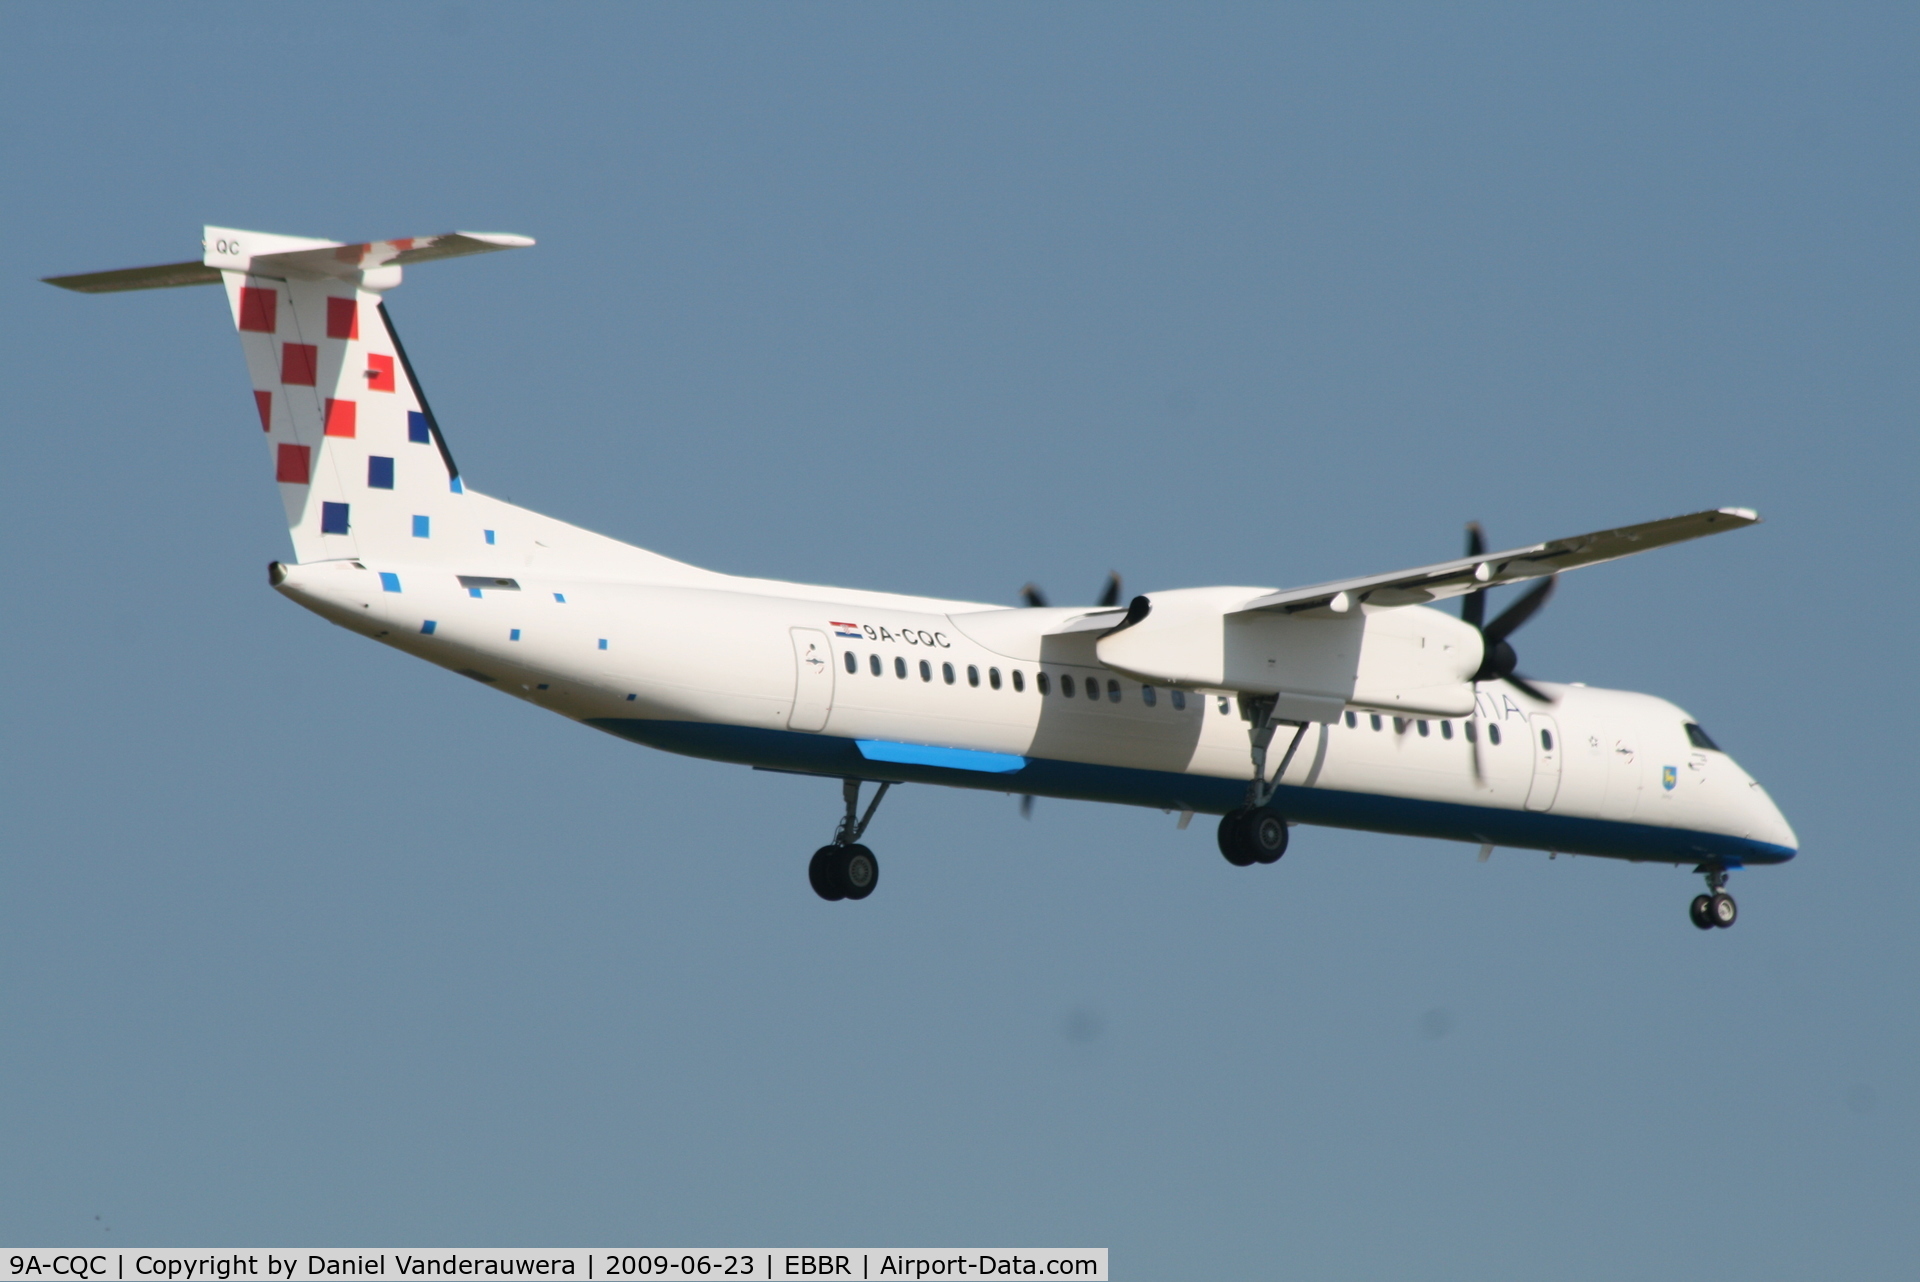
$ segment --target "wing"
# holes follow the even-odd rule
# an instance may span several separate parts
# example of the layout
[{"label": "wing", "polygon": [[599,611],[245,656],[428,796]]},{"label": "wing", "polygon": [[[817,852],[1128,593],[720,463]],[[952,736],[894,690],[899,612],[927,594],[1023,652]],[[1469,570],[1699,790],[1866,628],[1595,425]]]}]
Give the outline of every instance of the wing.
[{"label": "wing", "polygon": [[1723,508],[1571,537],[1506,551],[1450,561],[1414,569],[1268,593],[1245,602],[1237,612],[1278,612],[1290,614],[1319,609],[1342,613],[1358,601],[1384,607],[1420,604],[1465,594],[1480,588],[1524,581],[1758,523],[1761,518],[1750,509]]}]

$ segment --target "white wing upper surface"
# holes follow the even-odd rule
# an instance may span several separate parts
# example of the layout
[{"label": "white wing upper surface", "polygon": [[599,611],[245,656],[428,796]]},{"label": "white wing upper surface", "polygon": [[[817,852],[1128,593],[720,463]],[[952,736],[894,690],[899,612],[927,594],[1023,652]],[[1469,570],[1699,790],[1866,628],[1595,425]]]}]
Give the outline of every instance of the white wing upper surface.
[{"label": "white wing upper surface", "polygon": [[1549,541],[1534,545],[1411,569],[1267,593],[1244,602],[1238,612],[1280,612],[1290,614],[1330,607],[1337,610],[1353,602],[1385,607],[1423,604],[1465,594],[1483,588],[1528,580],[1758,523],[1758,513],[1744,508],[1722,508]]}]

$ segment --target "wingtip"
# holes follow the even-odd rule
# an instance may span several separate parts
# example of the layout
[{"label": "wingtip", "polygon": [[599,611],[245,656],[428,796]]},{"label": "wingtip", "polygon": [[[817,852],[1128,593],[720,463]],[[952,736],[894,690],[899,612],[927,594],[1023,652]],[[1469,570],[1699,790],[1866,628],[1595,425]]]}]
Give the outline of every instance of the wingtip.
[{"label": "wingtip", "polygon": [[537,243],[534,238],[518,234],[489,232],[458,231],[453,234],[503,248],[533,247]]},{"label": "wingtip", "polygon": [[1739,507],[1717,508],[1718,513],[1736,518],[1748,523],[1759,523],[1762,519],[1754,509]]}]

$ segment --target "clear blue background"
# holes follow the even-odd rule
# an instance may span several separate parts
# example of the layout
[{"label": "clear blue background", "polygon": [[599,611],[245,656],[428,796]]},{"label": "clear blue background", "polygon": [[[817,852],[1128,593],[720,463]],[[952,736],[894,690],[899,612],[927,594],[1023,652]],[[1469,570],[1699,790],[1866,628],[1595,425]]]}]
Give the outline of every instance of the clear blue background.
[{"label": "clear blue background", "polygon": [[[9,6],[0,48],[6,704],[0,866],[0,1241],[75,1244],[1108,1244],[1117,1277],[1789,1278],[1910,1276],[1920,1235],[1914,856],[1916,11],[1910,6],[1370,7],[545,7],[232,5]],[[1239,871],[1162,813],[904,788],[873,827],[885,883],[864,905],[817,902],[802,871],[838,810],[835,785],[659,755],[580,728],[329,627],[268,590],[263,566],[289,550],[223,299],[212,289],[82,298],[35,278],[194,257],[202,222],[345,239],[478,227],[536,235],[538,249],[414,270],[390,304],[464,471],[479,489],[721,571],[1011,603],[1029,577],[1071,603],[1119,568],[1131,588],[1308,582],[1452,556],[1469,517],[1506,545],[1729,503],[1760,508],[1764,526],[1572,576],[1518,646],[1535,675],[1650,691],[1682,702],[1773,791],[1804,841],[1798,862],[1737,875],[1738,928],[1695,932],[1688,871],[1303,828],[1281,866]]]}]

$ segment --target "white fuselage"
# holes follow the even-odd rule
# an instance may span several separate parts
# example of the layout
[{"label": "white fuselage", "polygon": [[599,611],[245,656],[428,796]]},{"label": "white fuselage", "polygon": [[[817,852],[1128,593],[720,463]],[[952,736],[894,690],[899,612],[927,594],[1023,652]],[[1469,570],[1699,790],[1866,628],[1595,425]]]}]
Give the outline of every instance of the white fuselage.
[{"label": "white fuselage", "polygon": [[[335,622],[573,719],[667,750],[829,777],[928,782],[1222,814],[1240,803],[1251,774],[1247,723],[1225,693],[1156,688],[1102,666],[1093,652],[1098,631],[1055,631],[1082,610],[1020,609],[719,576],[666,562],[684,582],[649,583],[550,576],[532,559],[483,580],[436,566],[334,560],[278,569],[280,591]],[[1664,700],[1635,693],[1539,683],[1557,701],[1542,705],[1504,682],[1480,683],[1471,716],[1420,719],[1359,707],[1308,729],[1281,775],[1274,805],[1296,821],[1624,858],[1737,865],[1790,859],[1798,840],[1765,792],[1728,755],[1689,742],[1687,713]],[[1277,741],[1271,762],[1278,767],[1290,730]]]}]

